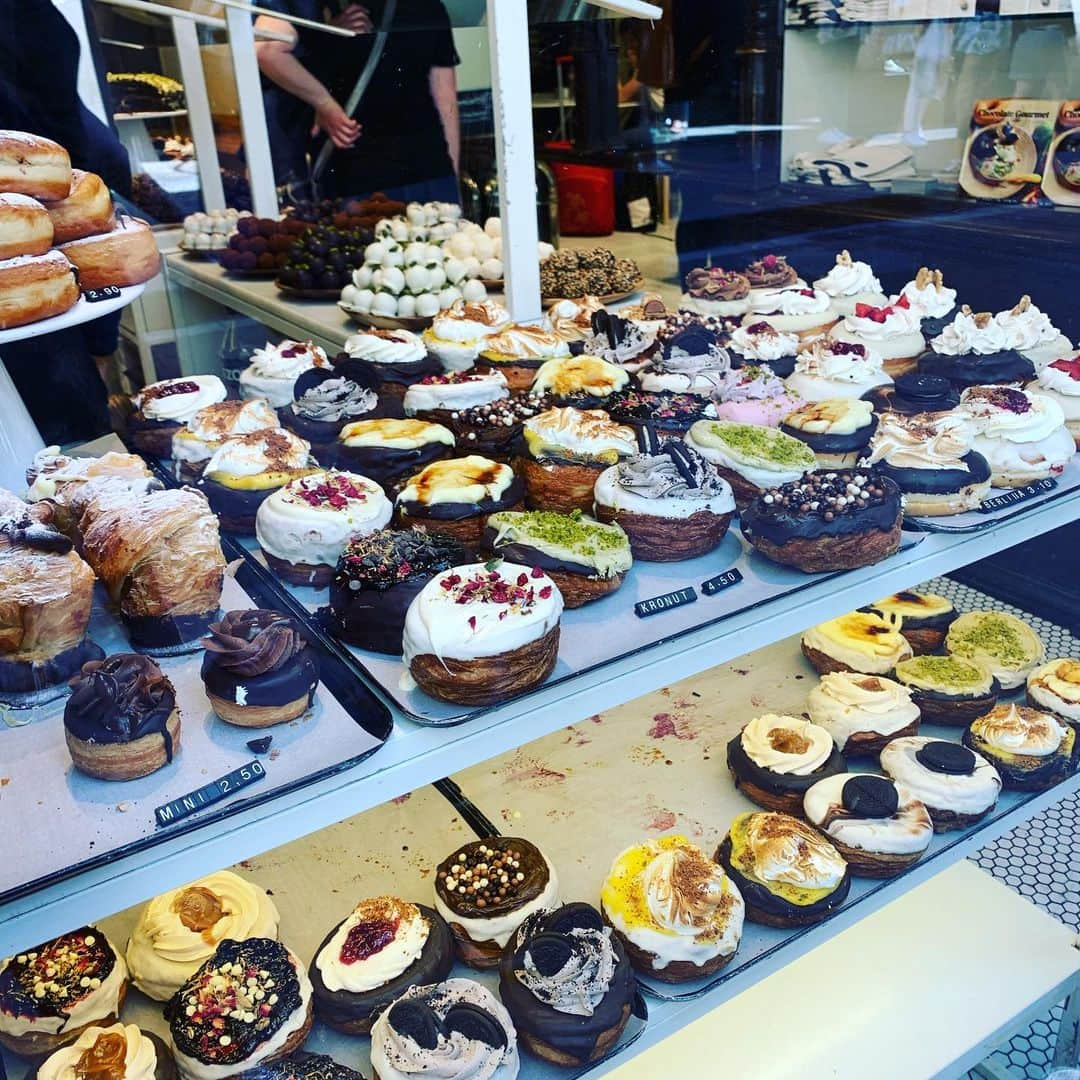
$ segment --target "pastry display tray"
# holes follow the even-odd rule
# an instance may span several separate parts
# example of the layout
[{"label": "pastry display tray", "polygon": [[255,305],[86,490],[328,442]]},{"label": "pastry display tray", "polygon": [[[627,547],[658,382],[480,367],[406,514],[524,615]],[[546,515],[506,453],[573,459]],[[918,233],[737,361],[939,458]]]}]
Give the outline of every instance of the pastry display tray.
[{"label": "pastry display tray", "polygon": [[[325,935],[364,897],[390,894],[421,903],[431,904],[435,866],[458,846],[474,838],[474,831],[432,787],[425,787],[297,841],[252,858],[231,869],[270,892],[281,916],[279,938],[309,966]],[[341,1034],[316,1021],[303,1049],[324,1054],[370,1077],[369,1038]],[[162,1016],[162,1005],[130,987],[121,1019],[167,1039],[169,1030]],[[123,950],[143,905],[139,905],[96,922],[116,947]],[[557,1069],[522,1052],[522,1080],[550,1080],[576,1077],[586,1070]],[[647,1003],[642,1000],[609,1058],[619,1055],[646,1030]],[[475,971],[458,963],[449,977],[478,980],[498,996],[496,974]],[[33,1080],[25,1060],[0,1050],[0,1057],[12,1080]]]},{"label": "pastry display tray", "polygon": [[[173,761],[149,776],[125,782],[98,780],[75,770],[66,745],[62,718],[66,696],[32,709],[0,709],[0,812],[7,823],[19,822],[19,842],[0,863],[0,902],[206,825],[353,766],[381,747],[393,728],[390,713],[357,675],[352,659],[335,642],[315,632],[308,635],[319,656],[321,679],[312,708],[296,721],[258,730],[225,724],[210,709],[200,676],[202,650],[156,660],[175,686],[181,717],[181,746]],[[233,561],[222,591],[222,610],[258,606],[300,614],[271,578],[226,540],[225,557]],[[166,825],[158,825],[154,810],[195,791],[257,760],[265,775],[224,799]],[[88,635],[109,654],[132,650],[102,586],[97,583]],[[250,740],[273,736],[268,750],[259,755],[247,746]]]},{"label": "pastry display tray", "polygon": [[[591,716],[506,754],[456,774],[453,778],[503,834],[525,837],[541,848],[559,872],[563,898],[598,903],[601,886],[614,857],[627,847],[664,834],[684,833],[711,857],[737,813],[761,809],[736,790],[726,763],[726,745],[750,719],[768,712],[801,715],[818,676],[801,655],[798,637],[792,637],[606,712]],[[935,835],[926,854],[900,877],[882,881],[853,876],[850,894],[832,919],[848,924],[970,851],[978,848],[1034,811],[1015,813],[1026,804],[1047,805],[1080,788],[1079,773],[1046,792],[1003,792],[991,814],[970,828]],[[688,1000],[736,979],[730,994],[741,990],[752,968],[799,954],[787,948],[801,943],[803,952],[837,931],[826,923],[804,928],[777,929],[746,922],[741,945],[730,963],[712,978],[674,985],[639,977],[645,993],[662,1000]],[[1031,624],[1044,642],[1048,658],[1080,654],[1080,642],[1063,628],[944,577],[916,586],[949,597],[959,611],[990,608],[1012,612]],[[957,742],[964,728],[926,724],[919,733]],[[872,758],[855,758],[849,771],[878,771]],[[1023,703],[1023,689],[1001,700]]]}]

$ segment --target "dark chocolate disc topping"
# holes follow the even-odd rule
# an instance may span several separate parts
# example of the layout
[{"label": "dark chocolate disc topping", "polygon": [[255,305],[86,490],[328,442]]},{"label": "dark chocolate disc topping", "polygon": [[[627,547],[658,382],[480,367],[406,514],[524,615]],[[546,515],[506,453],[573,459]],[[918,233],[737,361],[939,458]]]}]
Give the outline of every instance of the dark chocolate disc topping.
[{"label": "dark chocolate disc topping", "polygon": [[914,756],[922,765],[931,771],[951,775],[969,775],[974,772],[976,764],[976,756],[970,749],[955,743],[940,741],[931,741],[917,750]]},{"label": "dark chocolate disc topping", "polygon": [[444,1025],[428,1003],[422,1000],[406,999],[397,1001],[390,1009],[388,1019],[390,1026],[398,1033],[409,1037],[420,1047],[426,1049],[436,1049],[439,1035],[444,1033]]},{"label": "dark chocolate disc topping", "polygon": [[500,1049],[507,1045],[507,1037],[504,1029],[497,1019],[480,1007],[468,1002],[461,1002],[451,1007],[444,1016],[443,1024],[447,1032],[458,1032],[468,1039],[479,1041],[490,1047]]},{"label": "dark chocolate disc topping", "polygon": [[862,775],[849,778],[844,784],[842,790],[842,800],[845,810],[859,818],[885,818],[890,817],[897,812],[899,801],[897,790],[893,782],[882,777]]}]

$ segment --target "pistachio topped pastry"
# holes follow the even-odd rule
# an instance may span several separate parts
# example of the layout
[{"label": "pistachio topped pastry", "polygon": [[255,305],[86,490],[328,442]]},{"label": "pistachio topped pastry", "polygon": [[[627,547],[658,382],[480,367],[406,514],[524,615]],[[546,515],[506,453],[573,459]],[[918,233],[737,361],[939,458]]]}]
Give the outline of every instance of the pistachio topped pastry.
[{"label": "pistachio topped pastry", "polygon": [[1027,623],[1007,612],[995,611],[973,611],[959,616],[951,626],[944,644],[950,653],[984,662],[1004,689],[1011,689],[1023,684],[1029,672],[1044,660],[1045,650],[1042,641]]},{"label": "pistachio topped pastry", "polygon": [[989,669],[981,660],[953,655],[924,655],[897,662],[894,673],[895,680],[911,691],[913,701],[919,708],[924,720],[942,723],[963,724],[992,708],[1000,691],[1000,685]]}]

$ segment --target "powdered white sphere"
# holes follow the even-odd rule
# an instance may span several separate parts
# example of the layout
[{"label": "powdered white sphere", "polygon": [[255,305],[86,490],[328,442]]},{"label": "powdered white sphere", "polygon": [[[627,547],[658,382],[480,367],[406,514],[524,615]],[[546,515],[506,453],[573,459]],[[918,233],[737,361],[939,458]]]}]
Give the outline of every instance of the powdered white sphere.
[{"label": "powdered white sphere", "polygon": [[409,239],[409,227],[405,221],[400,218],[395,218],[391,227],[391,236],[395,241],[404,242]]},{"label": "powdered white sphere", "polygon": [[478,279],[470,279],[465,282],[462,287],[462,295],[465,300],[471,302],[476,302],[484,300],[488,294],[484,283]]},{"label": "powdered white sphere", "polygon": [[446,309],[452,306],[454,302],[462,298],[462,290],[452,286],[448,286],[439,293],[439,304],[441,309]]},{"label": "powdered white sphere", "polygon": [[424,204],[424,222],[429,226],[435,225],[440,220],[440,204],[436,202],[429,202]]},{"label": "powdered white sphere", "polygon": [[538,257],[541,262],[547,259],[553,254],[555,249],[550,243],[544,242],[539,242],[538,247]]},{"label": "powdered white sphere", "polygon": [[389,317],[395,317],[397,313],[397,298],[386,291],[375,294],[371,307],[371,313],[375,315]]},{"label": "powdered white sphere", "polygon": [[472,249],[471,243],[466,235],[462,233],[456,233],[447,239],[443,246],[445,252],[458,258],[463,258],[470,254]]},{"label": "powdered white sphere", "polygon": [[420,265],[408,266],[405,272],[405,285],[412,294],[420,293],[428,290],[430,286],[429,271],[426,266]]},{"label": "powdered white sphere", "polygon": [[397,315],[400,317],[413,317],[416,313],[416,298],[408,294],[404,294],[398,297],[397,308]]},{"label": "powdered white sphere", "polygon": [[443,265],[436,265],[428,268],[428,291],[439,291],[446,285],[447,281],[445,270]]},{"label": "powdered white sphere", "polygon": [[395,221],[391,218],[384,218],[377,222],[374,229],[374,234],[376,238],[381,238],[391,236]]},{"label": "powdered white sphere", "polygon": [[415,312],[417,316],[429,318],[437,314],[440,309],[439,298],[437,294],[431,293],[425,293],[415,298]]},{"label": "powdered white sphere", "polygon": [[401,245],[395,244],[388,247],[384,253],[381,262],[381,266],[385,269],[389,267],[401,267],[404,263],[404,250]]},{"label": "powdered white sphere", "polygon": [[411,202],[406,206],[405,215],[409,224],[424,224],[425,220],[425,211],[423,205],[418,202]]},{"label": "powdered white sphere", "polygon": [[501,218],[497,216],[490,216],[485,222],[483,228],[485,233],[490,237],[501,237]]},{"label": "powdered white sphere", "polygon": [[383,279],[383,269],[380,267],[373,270],[368,287],[375,291],[381,288]]},{"label": "powdered white sphere", "polygon": [[407,238],[408,242],[416,242],[425,243],[428,237],[428,230],[426,226],[422,225],[409,225],[407,231]]},{"label": "powdered white sphere", "polygon": [[457,203],[443,202],[438,204],[439,208],[439,217],[441,221],[451,222],[459,220],[462,214],[462,209]]},{"label": "powdered white sphere", "polygon": [[478,235],[474,242],[474,255],[482,262],[494,256],[495,252],[495,242],[489,237],[485,235]]},{"label": "powdered white sphere", "polygon": [[376,295],[371,289],[361,289],[358,293],[355,305],[355,309],[360,312],[365,314],[371,311]]},{"label": "powdered white sphere", "polygon": [[480,278],[485,281],[497,281],[502,279],[503,275],[503,264],[501,259],[497,258],[489,258],[482,263],[480,269]]},{"label": "powdered white sphere", "polygon": [[441,242],[446,240],[453,236],[457,233],[457,226],[452,222],[442,222],[431,228],[429,233],[430,239]]},{"label": "powdered white sphere", "polygon": [[353,285],[360,289],[366,288],[370,286],[373,274],[373,268],[369,265],[364,265],[353,271],[352,278]]},{"label": "powdered white sphere", "polygon": [[405,266],[412,266],[425,261],[426,245],[425,243],[414,241],[405,245],[403,253]]},{"label": "powdered white sphere", "polygon": [[376,265],[381,264],[382,259],[386,251],[387,245],[379,241],[375,241],[365,247],[364,254],[365,262]]},{"label": "powdered white sphere", "polygon": [[398,267],[385,267],[383,273],[381,287],[396,296],[400,294],[405,288],[405,276],[402,270]]},{"label": "powdered white sphere", "polygon": [[354,284],[349,284],[343,287],[340,296],[341,303],[349,307],[355,307],[356,301],[360,291]]},{"label": "powdered white sphere", "polygon": [[447,281],[451,284],[455,285],[465,278],[465,267],[463,262],[458,258],[451,256],[445,260],[442,267]]},{"label": "powdered white sphere", "polygon": [[463,259],[466,271],[466,277],[473,278],[479,276],[481,263],[479,259],[474,256],[470,256]]}]

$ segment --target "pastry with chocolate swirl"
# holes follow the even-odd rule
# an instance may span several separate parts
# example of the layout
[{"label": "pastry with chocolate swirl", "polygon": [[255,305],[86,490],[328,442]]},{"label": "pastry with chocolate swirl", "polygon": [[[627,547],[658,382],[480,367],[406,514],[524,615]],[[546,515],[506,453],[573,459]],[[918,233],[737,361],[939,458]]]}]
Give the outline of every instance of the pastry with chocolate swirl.
[{"label": "pastry with chocolate swirl", "polygon": [[244,941],[224,940],[194,974],[187,979],[165,1007],[176,1062],[185,1080],[218,1080],[282,1059],[302,1046],[311,1028],[313,1016],[312,987],[303,963],[283,945],[269,938],[250,938]]},{"label": "pastry with chocolate swirl", "polygon": [[227,612],[218,623],[209,625],[210,636],[203,641],[205,650],[201,672],[209,701],[216,714],[226,722],[246,727],[265,727],[295,719],[311,707],[319,679],[318,659],[295,620],[280,613],[264,609],[246,609]]},{"label": "pastry with chocolate swirl", "polygon": [[665,983],[680,983],[715,974],[734,957],[742,936],[745,908],[740,891],[723,869],[683,835],[667,835],[627,848],[616,857],[600,892],[603,915],[623,945],[635,970]]},{"label": "pastry with chocolate swirl", "polygon": [[987,713],[973,720],[962,736],[963,745],[983,756],[995,766],[1007,790],[1039,791],[1050,788],[1076,771],[1078,763],[1078,741],[1076,728],[1050,713],[1024,706],[999,704]]},{"label": "pastry with chocolate swirl", "polygon": [[63,719],[67,746],[76,769],[86,774],[104,780],[129,780],[150,774],[171,762],[180,746],[181,720],[172,683],[153,660],[141,654],[124,653],[84,664],[80,674],[71,681],[72,692],[66,704]]},{"label": "pastry with chocolate swirl", "polygon": [[520,1044],[540,1059],[565,1067],[579,1067],[602,1057],[615,1045],[630,1016],[635,990],[634,973],[623,945],[595,908],[582,902],[531,915],[515,933],[500,959],[500,995],[515,1024]]},{"label": "pastry with chocolate swirl", "polygon": [[788,814],[771,812],[753,812],[737,815],[714,857],[735,882],[746,904],[746,919],[763,925],[784,928],[811,925],[828,917],[845,901],[850,888],[850,870],[837,849],[819,832]]},{"label": "pastry with chocolate swirl", "polygon": [[735,501],[730,486],[713,464],[682,442],[670,441],[663,444],[656,454],[635,456],[608,468],[597,479],[594,491],[596,513],[599,520],[616,524],[626,531],[634,557],[647,561],[675,561],[698,557],[715,549],[724,538],[735,510]]},{"label": "pastry with chocolate swirl", "polygon": [[387,414],[378,396],[379,379],[372,369],[348,357],[330,369],[316,367],[303,372],[294,383],[292,402],[277,410],[281,424],[311,444],[312,452],[319,462],[327,461],[341,431],[347,424],[358,421],[376,419]]},{"label": "pastry with chocolate swirl", "polygon": [[12,956],[0,965],[0,1044],[15,1053],[31,1057],[46,1055],[77,1039],[88,1027],[116,1023],[127,991],[127,970],[121,955],[97,928],[87,925]]},{"label": "pastry with chocolate swirl", "polygon": [[685,290],[680,300],[680,307],[705,314],[731,317],[741,315],[749,310],[750,281],[744,274],[717,266],[693,268],[684,278]]},{"label": "pastry with chocolate swirl", "polygon": [[558,878],[554,867],[543,853],[529,841],[515,837],[498,836],[467,843],[450,854],[436,869],[434,907],[453,933],[458,958],[470,967],[490,970],[498,965],[500,954],[513,934],[531,914],[555,907],[559,900]]},{"label": "pastry with chocolate swirl", "polygon": [[749,263],[742,273],[749,283],[751,288],[750,297],[751,303],[769,293],[784,289],[807,287],[806,283],[800,276],[794,267],[789,264],[786,256],[769,253]]}]

